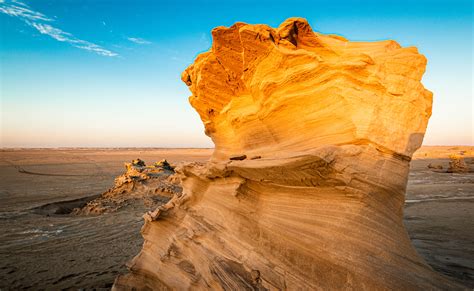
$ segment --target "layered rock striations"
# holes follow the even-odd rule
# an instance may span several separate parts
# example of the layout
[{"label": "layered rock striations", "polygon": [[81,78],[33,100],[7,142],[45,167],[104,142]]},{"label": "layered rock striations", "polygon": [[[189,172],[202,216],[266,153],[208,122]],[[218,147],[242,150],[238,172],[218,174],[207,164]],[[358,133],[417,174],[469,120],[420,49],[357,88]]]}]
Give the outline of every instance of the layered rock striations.
[{"label": "layered rock striations", "polygon": [[182,190],[179,184],[179,180],[175,179],[174,167],[164,160],[155,163],[151,166],[147,166],[143,160],[136,159],[129,163],[125,163],[126,172],[115,179],[113,187],[109,189],[98,197],[90,201],[86,205],[74,209],[73,213],[77,215],[97,215],[105,213],[113,212],[139,201],[143,203],[145,207],[156,207],[165,203],[175,195],[180,195]]},{"label": "layered rock striations", "polygon": [[433,271],[417,254],[411,244],[402,221],[402,216],[409,165],[412,154],[421,144],[431,110],[432,94],[420,83],[427,60],[414,48],[403,48],[394,41],[368,42],[351,42],[339,36],[316,34],[304,19],[290,18],[275,29],[268,26],[237,23],[231,27],[218,27],[212,31],[213,45],[209,52],[201,54],[181,76],[192,92],[190,103],[196,109],[216,147],[212,159],[206,164],[190,164],[176,169],[181,178],[183,192],[175,195],[168,203],[147,214],[142,231],[145,242],[142,250],[129,265],[130,273],[117,278],[114,289],[136,289],[298,290],[358,289],[367,290],[402,289],[442,289],[459,287]]}]

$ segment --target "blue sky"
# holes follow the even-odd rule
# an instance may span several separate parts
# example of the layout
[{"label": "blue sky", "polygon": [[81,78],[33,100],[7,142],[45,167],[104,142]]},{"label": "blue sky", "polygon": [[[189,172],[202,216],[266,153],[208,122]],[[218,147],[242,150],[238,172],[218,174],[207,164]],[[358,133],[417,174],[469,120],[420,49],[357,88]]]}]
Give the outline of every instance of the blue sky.
[{"label": "blue sky", "polygon": [[434,92],[434,107],[424,144],[433,145],[473,144],[473,102],[472,77],[473,1],[277,1],[199,1],[25,0],[0,0],[0,33],[1,147],[113,146],[196,147],[210,147],[213,143],[204,135],[202,124],[187,100],[190,93],[180,78],[181,72],[193,61],[197,54],[207,50],[211,46],[210,31],[218,25],[230,26],[237,21],[268,24],[276,27],[289,16],[305,17],[317,32],[339,34],[351,40],[366,41],[394,39],[404,46],[416,46],[428,59],[428,68],[423,80],[424,86]]}]

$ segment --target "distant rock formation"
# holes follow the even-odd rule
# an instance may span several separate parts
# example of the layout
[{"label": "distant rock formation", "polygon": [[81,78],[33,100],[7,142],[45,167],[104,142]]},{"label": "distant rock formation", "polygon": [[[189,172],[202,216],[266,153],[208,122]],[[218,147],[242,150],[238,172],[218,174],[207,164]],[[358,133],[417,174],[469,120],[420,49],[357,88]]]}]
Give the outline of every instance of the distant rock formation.
[{"label": "distant rock formation", "polygon": [[394,41],[366,42],[350,42],[343,37],[315,33],[303,18],[290,18],[275,29],[268,26],[237,23],[229,28],[219,27],[212,30],[213,42],[211,50],[200,55],[181,77],[193,93],[189,101],[199,114],[216,147],[213,157],[208,164],[192,164],[175,169],[181,178],[183,192],[174,196],[167,204],[148,214],[142,232],[145,242],[142,250],[129,265],[130,273],[116,279],[114,289],[188,290],[326,290],[343,289],[366,290],[428,290],[461,288],[431,269],[417,254],[410,241],[402,221],[402,217],[409,164],[413,153],[421,144],[431,111],[432,94],[420,83],[427,61],[414,47],[403,48]]},{"label": "distant rock formation", "polygon": [[442,170],[443,168],[444,167],[440,164],[433,163],[429,163],[427,166],[427,168],[435,170]]},{"label": "distant rock formation", "polygon": [[182,189],[178,181],[172,176],[175,174],[174,169],[166,160],[159,161],[152,166],[146,166],[145,162],[140,159],[136,159],[129,163],[125,163],[126,172],[115,179],[115,185],[97,198],[89,202],[84,206],[73,210],[73,214],[80,215],[101,214],[115,211],[130,204],[134,200],[141,200],[148,208],[154,208],[165,203],[177,193],[181,193]]},{"label": "distant rock formation", "polygon": [[469,168],[466,163],[464,159],[461,155],[451,155],[450,158],[449,166],[447,172],[450,173],[465,173],[469,172]]}]

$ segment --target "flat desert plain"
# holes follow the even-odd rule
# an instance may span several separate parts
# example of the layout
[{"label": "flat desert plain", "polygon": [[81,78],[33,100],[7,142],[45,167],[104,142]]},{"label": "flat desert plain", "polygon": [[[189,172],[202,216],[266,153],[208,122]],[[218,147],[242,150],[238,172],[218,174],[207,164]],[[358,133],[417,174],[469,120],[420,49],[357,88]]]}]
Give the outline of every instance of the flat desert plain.
[{"label": "flat desert plain", "polygon": [[[206,162],[212,153],[213,149],[102,149],[77,148],[73,149],[2,149],[0,156],[0,290],[31,289],[45,289],[110,288],[117,274],[126,272],[126,263],[140,251],[142,242],[140,230],[143,223],[142,214],[149,209],[140,201],[132,202],[115,212],[92,216],[69,214],[71,209],[99,195],[114,185],[114,178],[124,172],[124,163],[139,158],[150,164],[165,159],[174,164],[182,162]],[[404,221],[412,241],[419,254],[436,270],[470,288],[474,288],[474,146],[446,146],[442,147],[422,147],[415,155],[412,161],[406,197]],[[450,154],[461,154],[472,171],[468,173],[446,173]],[[430,164],[440,166],[444,169],[427,168]],[[60,206],[62,214],[52,214]]]}]

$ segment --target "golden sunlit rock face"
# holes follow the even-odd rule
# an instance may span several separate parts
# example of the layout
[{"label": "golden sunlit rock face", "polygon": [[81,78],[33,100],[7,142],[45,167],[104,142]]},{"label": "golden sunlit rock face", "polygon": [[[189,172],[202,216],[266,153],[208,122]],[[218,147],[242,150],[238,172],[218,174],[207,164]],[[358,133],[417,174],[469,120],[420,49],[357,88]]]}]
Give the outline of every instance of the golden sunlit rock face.
[{"label": "golden sunlit rock face", "polygon": [[145,242],[141,252],[129,265],[131,273],[117,278],[114,289],[145,288],[157,289],[291,290],[350,289],[361,290],[458,288],[454,284],[432,270],[417,254],[410,242],[402,221],[402,217],[409,164],[413,153],[421,144],[431,111],[432,94],[420,83],[427,60],[414,48],[403,48],[394,41],[368,42],[351,42],[341,37],[315,33],[303,18],[290,18],[275,29],[265,25],[250,25],[238,23],[229,28],[219,27],[212,30],[213,44],[209,52],[201,54],[181,76],[192,92],[190,102],[199,114],[216,147],[211,161],[206,164],[193,163],[176,169],[181,179],[183,193],[177,194],[166,204],[147,216],[142,232]]}]

